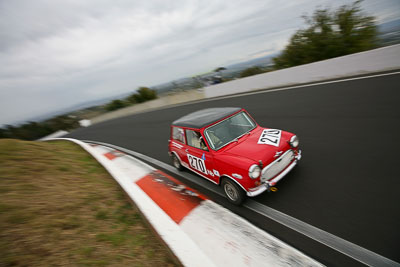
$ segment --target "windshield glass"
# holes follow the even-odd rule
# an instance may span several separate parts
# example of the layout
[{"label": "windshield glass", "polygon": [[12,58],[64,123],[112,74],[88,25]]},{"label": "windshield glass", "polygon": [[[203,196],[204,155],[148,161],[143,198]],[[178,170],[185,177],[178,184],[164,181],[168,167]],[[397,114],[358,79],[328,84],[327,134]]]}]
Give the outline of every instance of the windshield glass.
[{"label": "windshield glass", "polygon": [[212,149],[217,150],[240,137],[255,128],[257,124],[243,111],[222,121],[208,128],[203,132],[209,144]]}]

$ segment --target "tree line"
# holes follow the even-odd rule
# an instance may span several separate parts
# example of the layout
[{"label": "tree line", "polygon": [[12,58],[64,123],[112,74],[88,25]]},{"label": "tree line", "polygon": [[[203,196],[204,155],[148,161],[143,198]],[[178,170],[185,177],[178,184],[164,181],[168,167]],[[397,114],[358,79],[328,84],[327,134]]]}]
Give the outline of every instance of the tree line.
[{"label": "tree line", "polygon": [[359,0],[350,5],[343,5],[335,11],[328,9],[318,9],[310,16],[303,16],[307,26],[305,29],[298,30],[290,39],[289,43],[281,54],[277,57],[273,59],[275,69],[286,68],[332,58],[369,50],[378,47],[377,28],[374,17],[363,14],[360,4],[363,1]]},{"label": "tree line", "polygon": [[[0,129],[0,138],[9,138],[27,140],[36,140],[60,130],[64,130],[68,131],[79,127],[80,126],[78,117],[65,114],[40,122],[35,122],[31,121],[17,126],[11,125],[7,125]],[[117,99],[112,101],[105,105],[104,110],[111,111],[131,105],[151,100],[157,98],[157,92],[147,87],[140,87],[136,92],[125,99]]]},{"label": "tree line", "polygon": [[79,127],[79,123],[76,117],[65,115],[61,115],[41,122],[35,122],[31,121],[21,125],[17,126],[10,125],[6,125],[4,128],[0,128],[0,138],[9,138],[27,140],[36,140],[53,133],[59,130],[70,130]]},{"label": "tree line", "polygon": [[238,77],[246,77],[274,70],[282,69],[332,58],[373,49],[379,47],[378,31],[375,22],[375,17],[364,14],[361,8],[362,0],[358,0],[349,5],[344,5],[333,11],[328,8],[324,8],[316,9],[311,16],[303,16],[306,26],[304,29],[299,29],[291,37],[288,44],[278,57],[273,58],[273,66],[270,68],[262,68],[255,66],[243,70]]},{"label": "tree line", "polygon": [[157,94],[156,91],[151,89],[147,87],[139,87],[137,91],[136,92],[125,99],[116,99],[110,102],[106,105],[106,109],[107,111],[111,111],[126,107],[135,104],[143,103],[144,102],[155,99],[157,98]]}]

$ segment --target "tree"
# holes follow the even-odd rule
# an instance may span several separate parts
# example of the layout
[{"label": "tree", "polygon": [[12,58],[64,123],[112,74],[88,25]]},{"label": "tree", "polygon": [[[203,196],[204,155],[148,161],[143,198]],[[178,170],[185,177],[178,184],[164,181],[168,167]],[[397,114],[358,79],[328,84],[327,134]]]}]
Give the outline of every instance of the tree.
[{"label": "tree", "polygon": [[6,129],[0,128],[0,139],[3,138],[9,138],[9,135]]},{"label": "tree", "polygon": [[106,110],[111,111],[113,111],[124,107],[128,105],[123,101],[118,99],[112,101],[106,105]]},{"label": "tree", "polygon": [[147,87],[140,87],[135,94],[133,94],[127,98],[128,101],[132,103],[140,103],[154,99],[158,98],[157,97],[157,95],[156,91],[151,89]]},{"label": "tree", "polygon": [[275,64],[275,69],[285,68],[331,58],[368,50],[377,47],[377,28],[374,21],[375,17],[363,15],[360,6],[361,0],[359,0],[350,5],[344,5],[334,12],[332,12],[328,9],[317,9],[312,16],[303,16],[308,27],[297,31],[291,38],[289,43],[286,47],[281,55],[273,59]]},{"label": "tree", "polygon": [[77,119],[70,116],[65,115],[61,115],[42,122],[33,122],[31,121],[18,126],[6,125],[4,129],[0,128],[0,138],[13,138],[27,140],[36,140],[59,130],[68,130],[73,129],[79,127]]},{"label": "tree", "polygon": [[45,121],[44,124],[51,128],[51,131],[54,132],[60,130],[68,130],[73,129],[79,127],[79,123],[76,118],[71,117],[67,115],[60,115]]},{"label": "tree", "polygon": [[265,72],[259,67],[257,66],[253,66],[255,67],[251,67],[246,69],[242,71],[241,70],[240,76],[241,78],[250,76],[263,73]]}]

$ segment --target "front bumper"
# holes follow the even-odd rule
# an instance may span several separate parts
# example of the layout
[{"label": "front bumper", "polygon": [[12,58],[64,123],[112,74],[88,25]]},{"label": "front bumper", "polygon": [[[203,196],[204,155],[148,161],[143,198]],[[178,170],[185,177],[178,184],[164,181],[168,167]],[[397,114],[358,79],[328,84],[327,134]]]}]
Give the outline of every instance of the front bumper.
[{"label": "front bumper", "polygon": [[294,160],[291,164],[275,177],[272,179],[264,183],[257,187],[249,189],[249,191],[247,191],[247,196],[252,197],[256,196],[264,192],[265,191],[270,189],[270,187],[274,186],[288,173],[297,165],[297,163],[301,158],[301,150],[299,150]]}]

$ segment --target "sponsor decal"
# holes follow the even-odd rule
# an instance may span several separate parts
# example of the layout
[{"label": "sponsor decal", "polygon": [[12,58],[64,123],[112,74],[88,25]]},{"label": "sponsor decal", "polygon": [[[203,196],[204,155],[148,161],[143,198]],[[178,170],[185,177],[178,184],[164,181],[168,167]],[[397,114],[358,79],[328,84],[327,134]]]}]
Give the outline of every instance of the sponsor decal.
[{"label": "sponsor decal", "polygon": [[205,154],[204,152],[201,158],[202,160],[206,160],[205,155]]},{"label": "sponsor decal", "polygon": [[215,176],[220,177],[220,175],[218,171],[217,170],[213,170],[213,174],[214,172]]},{"label": "sponsor decal", "polygon": [[195,156],[188,154],[187,153],[188,160],[190,167],[207,175],[208,174],[207,169],[205,163],[205,161],[201,158],[199,158]]},{"label": "sponsor decal", "polygon": [[172,146],[177,147],[179,149],[180,149],[184,146],[179,144],[178,144],[174,142],[172,142]]},{"label": "sponsor decal", "polygon": [[281,135],[281,130],[273,129],[264,129],[260,136],[259,141],[258,139],[258,144],[263,144],[270,145],[278,147],[280,143]]},{"label": "sponsor decal", "polygon": [[213,172],[209,170],[208,169],[208,174],[213,177],[215,176]]}]

